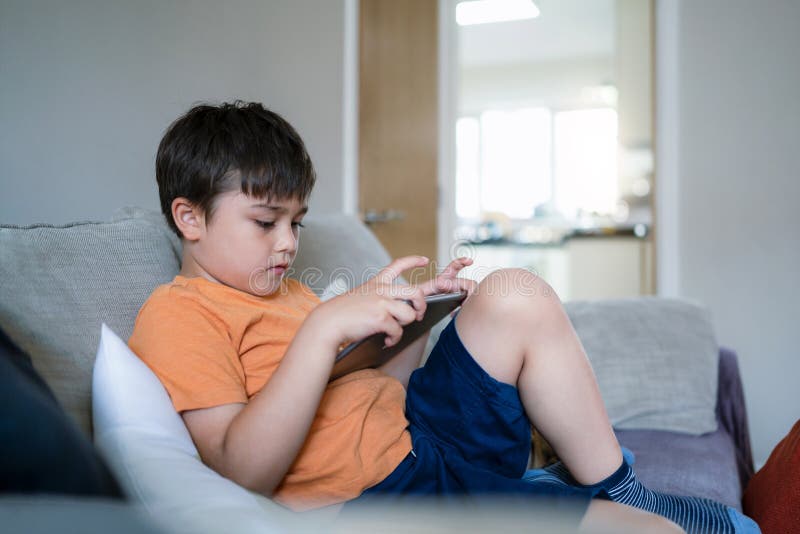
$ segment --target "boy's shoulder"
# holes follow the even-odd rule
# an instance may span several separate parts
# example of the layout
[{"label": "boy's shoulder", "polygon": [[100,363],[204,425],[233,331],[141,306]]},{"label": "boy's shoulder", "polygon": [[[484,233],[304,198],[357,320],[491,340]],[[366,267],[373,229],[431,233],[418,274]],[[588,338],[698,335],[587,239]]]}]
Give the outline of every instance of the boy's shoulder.
[{"label": "boy's shoulder", "polygon": [[193,284],[184,283],[180,276],[176,276],[172,281],[160,285],[156,287],[141,306],[136,317],[134,331],[144,323],[152,327],[153,323],[166,327],[169,323],[184,319],[194,312],[201,315],[213,310],[215,306],[212,299],[205,295]]},{"label": "boy's shoulder", "polygon": [[318,296],[307,286],[296,280],[287,278],[275,294],[264,297],[251,295],[217,282],[198,277],[185,277],[178,274],[172,281],[156,287],[142,306],[139,313],[166,312],[173,310],[185,313],[192,309],[219,314],[244,308],[259,307],[268,307],[272,304],[293,307],[307,308],[313,307],[321,301]]},{"label": "boy's shoulder", "polygon": [[197,302],[203,300],[203,297],[208,297],[205,293],[193,279],[187,278],[178,275],[171,281],[160,285],[155,288],[144,303],[141,309],[144,310],[148,308],[156,307],[160,308],[184,305],[188,302]]},{"label": "boy's shoulder", "polygon": [[177,276],[172,281],[158,286],[143,304],[136,317],[131,340],[144,345],[144,340],[182,337],[193,338],[196,343],[198,336],[212,337],[229,340],[241,338],[250,325],[257,323],[281,325],[290,317],[301,321],[320,301],[312,291],[298,281],[287,279],[284,292],[271,295],[263,299],[209,280]]}]

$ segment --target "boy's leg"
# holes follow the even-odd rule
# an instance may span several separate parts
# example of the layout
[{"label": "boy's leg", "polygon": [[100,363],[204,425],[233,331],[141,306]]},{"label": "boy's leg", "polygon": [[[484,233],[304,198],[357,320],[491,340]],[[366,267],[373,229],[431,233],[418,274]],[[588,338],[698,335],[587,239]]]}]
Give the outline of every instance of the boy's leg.
[{"label": "boy's leg", "polygon": [[578,484],[595,488],[598,494],[618,503],[627,504],[665,516],[692,532],[759,532],[756,524],[733,509],[709,500],[660,494],[646,489],[639,482],[628,463],[623,461],[621,450],[611,427],[593,372],[580,342],[556,294],[545,281],[525,270],[510,269],[493,272],[478,287],[477,291],[464,305],[454,322],[458,336],[468,354],[495,380],[516,386],[528,418],[552,445]]},{"label": "boy's leg", "polygon": [[526,270],[507,269],[493,272],[480,283],[476,291],[466,302],[456,318],[456,330],[464,345],[479,365],[496,380],[516,386],[528,416],[534,425],[552,445],[577,481],[583,484],[593,484],[605,479],[618,469],[622,461],[621,451],[610,424],[591,366],[557,295],[545,281]]}]

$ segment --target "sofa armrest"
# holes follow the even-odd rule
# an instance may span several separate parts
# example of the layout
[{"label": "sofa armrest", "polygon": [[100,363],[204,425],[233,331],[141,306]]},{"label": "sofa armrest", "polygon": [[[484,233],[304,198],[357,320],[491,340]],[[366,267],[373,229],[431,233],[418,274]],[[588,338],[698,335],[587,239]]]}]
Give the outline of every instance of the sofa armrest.
[{"label": "sofa armrest", "polygon": [[751,445],[744,394],[738,363],[738,359],[735,351],[724,347],[720,347],[718,395],[717,399],[716,414],[720,425],[726,430],[733,440],[736,451],[738,472],[741,488],[745,488],[754,471]]}]

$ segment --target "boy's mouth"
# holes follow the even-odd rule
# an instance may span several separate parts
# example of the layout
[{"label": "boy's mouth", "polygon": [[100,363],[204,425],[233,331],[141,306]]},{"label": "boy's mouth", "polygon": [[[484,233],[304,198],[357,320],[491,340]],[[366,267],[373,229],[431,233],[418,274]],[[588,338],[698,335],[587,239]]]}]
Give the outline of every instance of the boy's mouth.
[{"label": "boy's mouth", "polygon": [[270,272],[276,274],[283,274],[288,268],[288,262],[286,263],[280,263],[268,268],[268,272]]}]

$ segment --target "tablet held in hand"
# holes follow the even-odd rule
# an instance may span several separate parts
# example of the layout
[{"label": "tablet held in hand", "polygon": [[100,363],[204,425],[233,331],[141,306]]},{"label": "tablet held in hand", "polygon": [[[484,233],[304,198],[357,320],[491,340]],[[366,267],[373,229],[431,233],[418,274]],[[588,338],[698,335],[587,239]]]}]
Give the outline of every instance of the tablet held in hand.
[{"label": "tablet held in hand", "polygon": [[402,337],[398,343],[390,347],[384,347],[385,333],[379,333],[349,344],[337,354],[331,376],[331,380],[361,369],[379,367],[388,361],[428,331],[437,323],[459,307],[468,294],[465,292],[436,294],[426,297],[426,311],[422,320],[410,323],[404,327]]}]

